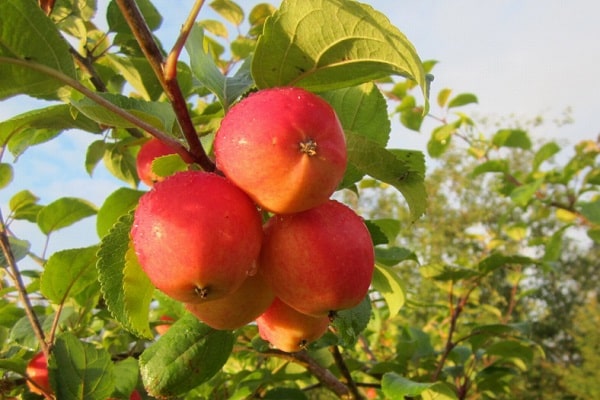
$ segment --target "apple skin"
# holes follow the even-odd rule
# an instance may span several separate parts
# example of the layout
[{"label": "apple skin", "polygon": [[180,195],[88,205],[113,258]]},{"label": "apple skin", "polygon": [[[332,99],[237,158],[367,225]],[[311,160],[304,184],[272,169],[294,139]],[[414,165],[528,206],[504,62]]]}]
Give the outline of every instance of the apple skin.
[{"label": "apple skin", "polygon": [[158,139],[152,138],[143,144],[140,149],[136,158],[136,169],[139,177],[142,182],[151,187],[153,186],[155,182],[164,180],[164,177],[157,176],[152,170],[152,164],[153,160],[159,157],[176,153],[174,149]]},{"label": "apple skin", "polygon": [[[49,380],[47,359],[44,353],[40,352],[31,359],[27,365],[26,370],[26,374],[29,379],[27,385],[31,392],[42,395],[45,393],[51,394],[53,391]],[[30,380],[34,382],[36,385],[32,384]]]},{"label": "apple skin", "polygon": [[170,328],[172,324],[175,320],[174,318],[167,315],[162,315],[159,319],[160,321],[164,321],[168,323],[160,324],[156,325],[155,328],[156,332],[160,335],[164,335]]},{"label": "apple skin", "polygon": [[221,298],[238,289],[247,277],[248,273],[255,269],[262,241],[262,221],[257,208],[248,196],[224,178],[215,174],[197,171],[178,172],[159,183],[141,197],[135,213],[131,234],[134,248],[140,264],[154,286],[169,296],[179,301],[189,303],[214,300]]},{"label": "apple skin", "polygon": [[301,88],[289,87],[280,87],[261,90],[251,94],[232,107],[223,119],[215,137],[214,150],[217,167],[234,183],[248,194],[263,209],[280,214],[297,212],[308,209],[327,201],[343,178],[347,162],[347,154],[344,132],[335,112],[327,102],[316,95]]},{"label": "apple skin", "polygon": [[259,262],[259,273],[263,273],[277,297],[300,312],[314,316],[329,315],[333,312],[354,307],[360,303],[367,294],[372,278],[374,267],[374,251],[370,234],[363,221],[354,211],[345,205],[334,200],[330,200],[325,204],[300,213],[272,217],[265,225],[264,230],[265,234]]},{"label": "apple skin", "polygon": [[297,352],[302,350],[310,343],[318,339],[326,333],[330,322],[328,317],[315,317],[300,313],[277,298],[273,302],[265,312],[256,319],[260,337],[264,340],[270,343],[273,347],[286,352]]},{"label": "apple skin", "polygon": [[222,330],[232,330],[240,328],[255,320],[259,316],[270,306],[274,299],[274,295],[270,287],[262,275],[254,274],[246,279],[240,288],[234,292],[223,298],[206,303],[186,304],[186,309],[206,324],[215,329]]}]

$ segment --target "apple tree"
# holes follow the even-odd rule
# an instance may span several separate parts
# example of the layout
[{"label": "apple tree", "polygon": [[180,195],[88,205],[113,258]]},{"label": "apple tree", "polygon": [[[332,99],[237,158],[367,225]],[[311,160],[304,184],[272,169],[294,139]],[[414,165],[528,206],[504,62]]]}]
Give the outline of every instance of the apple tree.
[{"label": "apple tree", "polygon": [[[524,278],[558,263],[564,232],[580,227],[595,241],[599,241],[597,142],[583,142],[565,168],[542,168],[561,148],[552,142],[535,149],[524,129],[501,129],[490,138],[479,135],[469,115],[450,111],[476,102],[476,96],[440,89],[433,103],[444,116],[430,114],[429,93],[434,62],[422,61],[410,40],[380,12],[366,4],[350,0],[283,0],[278,7],[262,2],[247,11],[231,0],[185,2],[189,13],[173,43],[165,43],[159,28],[164,20],[150,0],[112,0],[102,9],[94,0],[3,0],[0,4],[0,100],[22,95],[46,101],[45,105],[0,122],[0,184],[3,191],[10,192],[17,158],[33,146],[43,146],[67,130],[77,130],[91,136],[82,167],[90,174],[103,167],[122,183],[98,205],[80,197],[61,197],[43,205],[33,188],[11,193],[0,218],[1,303],[0,332],[1,397],[76,399],[196,398],[420,398],[427,399],[510,398],[513,384],[544,352],[531,337],[526,313],[517,314]],[[510,200],[513,212],[541,222],[555,209],[559,222],[524,246],[527,228],[510,219],[494,240],[478,241],[466,236],[455,236],[456,252],[435,260],[426,257],[426,243],[404,239],[428,235],[417,227],[425,212],[458,213],[462,210],[428,208],[424,153],[441,158],[459,139],[467,144],[460,155],[478,160],[472,171],[455,170],[456,179],[479,179],[497,183],[495,201]],[[13,228],[15,221],[36,225],[48,242],[56,231],[76,230],[79,222],[95,217],[98,243],[81,249],[68,246],[49,255]],[[414,131],[433,115],[438,121],[426,150],[390,148],[392,117]],[[382,207],[367,207],[390,190],[399,195],[402,212],[388,212]],[[516,149],[533,154],[530,165],[514,164],[506,152]],[[99,15],[106,16],[107,27],[98,24]],[[22,268],[29,260],[38,264],[37,268]],[[208,7],[218,19],[204,18]],[[430,233],[444,226],[428,226]]]}]

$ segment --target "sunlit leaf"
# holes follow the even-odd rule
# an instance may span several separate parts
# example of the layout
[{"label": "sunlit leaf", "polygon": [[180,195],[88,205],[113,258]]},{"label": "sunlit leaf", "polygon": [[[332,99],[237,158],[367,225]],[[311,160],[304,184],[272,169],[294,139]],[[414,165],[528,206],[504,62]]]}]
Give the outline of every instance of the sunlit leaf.
[{"label": "sunlit leaf", "polygon": [[239,5],[234,2],[230,0],[214,0],[208,5],[212,8],[224,18],[235,25],[239,25],[243,22],[244,18],[244,11]]},{"label": "sunlit leaf", "polygon": [[403,306],[405,302],[405,292],[402,281],[396,272],[390,267],[383,265],[377,263],[375,268],[372,282],[374,289],[384,297],[389,309],[390,317],[395,316]]},{"label": "sunlit leaf", "polygon": [[520,148],[525,150],[529,150],[532,144],[528,134],[525,131],[516,129],[501,129],[493,136],[492,141],[493,144],[499,147],[503,147]]},{"label": "sunlit leaf", "polygon": [[99,210],[98,210],[96,227],[98,235],[101,238],[108,234],[110,230],[113,226],[123,215],[127,214],[136,207],[139,199],[145,192],[127,188],[120,188],[108,195]]},{"label": "sunlit leaf", "polygon": [[561,150],[560,146],[554,142],[549,142],[541,146],[539,150],[535,153],[533,163],[533,171],[537,171],[542,163],[550,158],[556,154]]},{"label": "sunlit leaf", "polygon": [[11,164],[5,163],[0,163],[0,189],[1,189],[7,186],[12,182],[14,174],[13,168]]},{"label": "sunlit leaf", "polygon": [[369,322],[371,314],[371,303],[369,298],[367,295],[359,305],[351,309],[344,310],[337,312],[332,324],[336,332],[341,345],[345,347],[352,347],[357,341],[361,332],[366,328]]},{"label": "sunlit leaf", "polygon": [[97,211],[95,206],[86,200],[70,197],[64,197],[58,199],[41,209],[37,217],[37,223],[41,230],[45,234],[49,234],[60,229],[67,227],[85,218],[95,215]]},{"label": "sunlit leaf", "polygon": [[600,224],[600,200],[598,199],[591,202],[581,202],[577,204],[578,208],[579,208],[582,215],[591,222],[595,224]]},{"label": "sunlit leaf", "polygon": [[477,103],[478,101],[477,97],[473,94],[469,93],[462,93],[451,99],[448,103],[447,107],[449,108],[458,107],[474,103]]},{"label": "sunlit leaf", "polygon": [[[16,238],[11,236],[8,240],[14,261],[17,262],[21,260],[27,256],[29,252],[31,245],[29,241]],[[4,267],[8,266],[8,262],[3,251],[0,251],[0,266]]]},{"label": "sunlit leaf", "polygon": [[413,397],[419,395],[435,384],[431,382],[417,382],[413,381],[394,373],[388,373],[383,376],[381,384],[382,385],[382,389],[386,397],[393,399],[402,399],[406,396]]}]

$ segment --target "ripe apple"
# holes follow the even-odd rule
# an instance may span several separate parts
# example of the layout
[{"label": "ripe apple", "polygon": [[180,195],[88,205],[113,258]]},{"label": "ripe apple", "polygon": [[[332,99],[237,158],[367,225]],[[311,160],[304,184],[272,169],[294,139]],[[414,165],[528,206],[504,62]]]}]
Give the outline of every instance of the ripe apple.
[{"label": "ripe apple", "polygon": [[168,323],[160,324],[156,325],[155,328],[156,332],[160,335],[163,335],[168,331],[175,319],[167,315],[162,315],[159,319],[159,320],[167,322]]},{"label": "ripe apple", "polygon": [[263,340],[267,341],[274,347],[280,350],[288,352],[296,352],[302,350],[310,343],[318,339],[326,333],[330,322],[328,317],[315,317],[300,313],[277,298],[273,302],[265,312],[260,316],[256,320],[260,336]]},{"label": "ripe apple", "polygon": [[27,385],[31,392],[41,395],[45,393],[51,394],[53,392],[49,381],[47,359],[44,353],[40,352],[33,357],[28,363],[26,369],[26,374],[28,378]]},{"label": "ripe apple", "polygon": [[154,159],[163,156],[177,153],[172,148],[160,140],[155,138],[152,138],[142,145],[138,153],[136,160],[136,169],[140,180],[150,187],[154,185],[155,182],[163,180],[165,179],[159,176],[152,171],[152,163]]},{"label": "ripe apple", "polygon": [[308,209],[327,201],[342,179],[346,168],[347,156],[344,132],[333,108],[319,96],[300,88],[290,87],[282,87],[261,90],[250,95],[232,107],[223,119],[215,137],[214,150],[217,167],[234,183],[248,194],[264,209],[280,214],[297,212]]},{"label": "ripe apple", "polygon": [[205,303],[186,304],[186,308],[199,319],[215,329],[224,330],[232,330],[240,328],[253,321],[265,311],[273,301],[274,295],[271,289],[262,275],[254,274],[246,279],[240,288],[234,292],[220,299]]},{"label": "ripe apple", "polygon": [[158,183],[140,198],[131,232],[134,248],[141,266],[155,287],[176,300],[193,303],[221,298],[238,289],[256,265],[262,241],[262,221],[257,208],[248,196],[226,179],[216,174],[198,171],[186,171],[177,173]]},{"label": "ripe apple", "polygon": [[259,262],[259,273],[264,274],[277,297],[300,312],[315,316],[324,316],[336,311],[350,308],[359,304],[367,294],[371,281],[374,268],[374,252],[371,237],[362,219],[352,209],[333,199],[322,205],[296,214],[274,215],[265,225],[265,234]]}]

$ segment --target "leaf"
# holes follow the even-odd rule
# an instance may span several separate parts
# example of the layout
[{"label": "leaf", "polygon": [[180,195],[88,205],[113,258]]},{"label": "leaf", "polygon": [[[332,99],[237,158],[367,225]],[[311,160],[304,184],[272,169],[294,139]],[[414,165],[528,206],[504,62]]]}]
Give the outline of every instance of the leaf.
[{"label": "leaf", "polygon": [[[18,262],[27,256],[29,252],[31,245],[29,241],[23,240],[10,236],[8,239],[9,243],[15,262]],[[0,267],[6,267],[8,264],[7,260],[3,251],[0,251]]]},{"label": "leaf", "polygon": [[371,224],[372,223],[378,226],[387,238],[387,243],[392,243],[400,232],[401,224],[399,220],[390,218],[383,218],[381,219],[371,220]]},{"label": "leaf", "polygon": [[357,134],[347,132],[348,163],[361,172],[391,185],[400,191],[407,202],[410,209],[413,220],[417,219],[425,212],[427,195],[425,190],[424,181],[425,167],[424,156],[421,152],[406,150],[389,150],[369,139]]},{"label": "leaf", "polygon": [[106,350],[96,348],[92,343],[82,342],[74,335],[70,333],[64,333],[57,338],[49,362],[49,373],[51,384],[54,389],[57,398],[63,400],[104,400],[110,397],[114,390],[113,373],[113,366],[110,355]]},{"label": "leaf", "polygon": [[528,257],[518,255],[514,255],[508,256],[496,252],[488,256],[478,263],[478,270],[484,274],[492,272],[498,269],[512,264],[525,265],[535,264],[535,260]]},{"label": "leaf", "polygon": [[527,367],[532,363],[534,355],[534,351],[532,347],[527,344],[515,341],[516,340],[502,340],[490,345],[486,350],[486,354],[490,355],[494,355],[502,359],[509,360],[516,366],[523,371],[527,370]]},{"label": "leaf", "polygon": [[388,116],[387,103],[383,95],[376,85],[372,83],[368,83],[360,85],[321,93],[321,95],[335,110],[338,117],[345,131],[360,135],[368,138],[381,146],[386,146],[388,142],[391,129],[391,124]]},{"label": "leaf", "polygon": [[440,157],[447,149],[451,143],[452,137],[455,132],[460,124],[460,120],[452,123],[446,124],[436,128],[432,132],[431,137],[427,145],[427,149],[430,156],[434,158]]},{"label": "leaf", "polygon": [[542,163],[550,158],[556,154],[561,150],[560,146],[554,142],[549,142],[541,146],[539,150],[535,153],[533,161],[533,171],[537,171]]},{"label": "leaf", "polygon": [[96,255],[98,248],[96,245],[91,247],[65,250],[53,253],[46,263],[41,277],[40,286],[40,290],[45,297],[56,304],[62,304],[67,297],[73,297],[80,293],[88,287],[97,283],[97,272],[95,266],[97,258]]},{"label": "leaf", "polygon": [[86,200],[70,197],[63,197],[49,204],[40,210],[37,217],[37,223],[43,233],[47,235],[53,232],[71,225],[83,219],[96,214],[97,211],[95,206]]},{"label": "leaf", "polygon": [[[1,0],[0,5],[0,57],[6,57],[41,64],[76,79],[76,75],[72,57],[69,52],[69,46],[54,24],[33,0]],[[8,98],[18,94],[26,94],[31,96],[49,99],[57,98],[56,93],[64,84],[46,75],[23,66],[0,62],[0,99]]]},{"label": "leaf", "polygon": [[581,213],[586,219],[595,224],[600,224],[600,200],[596,200],[591,202],[579,202],[577,205]]},{"label": "leaf", "polygon": [[107,147],[104,140],[98,140],[91,143],[88,147],[86,152],[85,167],[87,173],[92,176],[93,171],[99,162],[99,161],[103,159]]},{"label": "leaf", "polygon": [[412,381],[397,374],[392,372],[383,375],[381,383],[383,392],[387,398],[396,399],[402,399],[406,396],[413,397],[421,394],[435,384],[430,382],[425,383]]},{"label": "leaf", "polygon": [[332,324],[336,331],[341,346],[350,348],[356,344],[360,334],[367,326],[370,320],[371,314],[371,302],[369,296],[366,296],[359,305],[351,309],[343,310],[337,312]]},{"label": "leaf", "polygon": [[458,107],[474,103],[477,103],[478,101],[477,97],[473,94],[469,93],[462,93],[451,99],[446,107],[451,108]]},{"label": "leaf", "polygon": [[[97,93],[101,97],[122,109],[134,115],[145,122],[165,132],[173,133],[177,133],[179,129],[173,109],[167,102],[153,102],[127,97],[119,94],[111,93]],[[94,101],[88,98],[83,98],[80,100],[73,100],[71,104],[89,118],[101,124],[113,127],[122,128],[135,128],[136,125],[130,122],[101,106]]]},{"label": "leaf", "polygon": [[0,189],[1,189],[9,185],[12,181],[14,176],[14,172],[11,164],[5,163],[0,163]]},{"label": "leaf", "polygon": [[[128,24],[120,10],[115,2],[109,2],[106,13],[106,17],[110,32],[123,33],[130,33],[131,31]],[[156,30],[162,25],[162,16],[152,4],[150,0],[136,0],[136,3],[146,23],[152,32]]]},{"label": "leaf", "polygon": [[418,259],[415,253],[405,248],[398,247],[380,248],[375,248],[375,253],[377,262],[387,266],[394,266],[404,261],[411,260],[418,263]]},{"label": "leaf", "polygon": [[492,143],[497,147],[501,147],[520,148],[525,150],[529,150],[532,144],[530,139],[526,131],[515,129],[503,129],[496,132],[492,139]]},{"label": "leaf", "polygon": [[108,53],[104,55],[103,59],[113,67],[115,71],[119,73],[136,91],[136,95],[147,101],[156,101],[163,93],[163,89],[151,66],[145,58],[141,57],[121,57],[115,54]]},{"label": "leaf", "polygon": [[369,220],[365,220],[364,222],[369,232],[372,241],[374,246],[382,244],[387,244],[389,241],[387,237],[378,225]]},{"label": "leaf", "polygon": [[147,277],[136,262],[134,253],[131,247],[130,232],[133,221],[133,214],[129,213],[121,217],[106,236],[102,238],[98,256],[97,270],[102,292],[108,309],[116,320],[126,329],[139,336],[147,338],[152,337],[148,321],[149,305],[153,289]]},{"label": "leaf", "polygon": [[132,357],[128,357],[123,360],[119,361],[114,364],[115,393],[112,395],[119,394],[124,398],[129,398],[130,395],[137,386],[139,374],[139,369],[138,360]]},{"label": "leaf", "polygon": [[119,141],[121,142],[107,144],[103,158],[104,164],[109,172],[118,179],[120,179],[129,184],[133,187],[137,187],[139,180],[136,167],[136,155],[133,153],[131,143],[137,140],[136,138],[130,137]]},{"label": "leaf", "polygon": [[428,91],[424,68],[412,44],[385,16],[368,5],[352,1],[320,0],[284,0],[279,9],[265,23],[263,33],[259,38],[253,59],[252,72],[256,85],[260,88],[283,86],[300,86],[312,91],[324,91],[353,86],[395,74],[413,79],[420,85],[425,99]]},{"label": "leaf", "polygon": [[504,173],[508,172],[508,161],[503,159],[498,160],[490,160],[477,165],[471,173],[471,177],[474,178],[482,174],[487,173]]},{"label": "leaf", "polygon": [[136,207],[139,199],[145,192],[126,188],[119,188],[109,195],[108,196],[98,211],[96,225],[97,232],[99,237],[102,238],[108,234],[110,230],[119,219],[119,218],[128,213]]},{"label": "leaf", "polygon": [[372,284],[375,290],[383,296],[388,306],[390,318],[398,314],[398,313],[405,303],[405,292],[402,281],[395,271],[390,267],[377,263],[376,262]]},{"label": "leaf", "polygon": [[241,25],[244,19],[244,13],[242,8],[234,2],[230,0],[213,0],[209,5],[214,10],[224,18],[230,22],[237,26]]},{"label": "leaf", "polygon": [[173,175],[174,173],[187,170],[189,166],[178,154],[172,154],[158,157],[153,160],[151,166],[152,172],[161,177],[167,177]]},{"label": "leaf", "polygon": [[249,73],[248,65],[245,62],[235,76],[231,77],[224,76],[216,65],[212,57],[206,53],[203,46],[204,40],[204,35],[202,29],[195,25],[191,31],[185,46],[190,58],[191,67],[193,75],[209,90],[216,95],[225,110],[227,110],[237,98],[238,98],[252,86],[252,79]]},{"label": "leaf", "polygon": [[524,184],[513,189],[510,195],[511,199],[517,206],[524,207],[528,205],[530,201],[534,199],[536,193],[540,188],[544,182],[544,178],[540,178],[530,183]]},{"label": "leaf", "polygon": [[448,88],[444,88],[438,92],[437,101],[438,105],[442,108],[445,107],[448,100],[452,92],[452,90]]},{"label": "leaf", "polygon": [[144,385],[152,396],[161,398],[166,397],[174,397],[185,394],[195,387],[207,381],[221,369],[231,354],[235,340],[234,335],[229,331],[216,330],[205,325],[192,315],[187,313],[170,327],[168,331],[142,353],[140,360],[140,370]]},{"label": "leaf", "polygon": [[449,384],[445,382],[436,382],[427,389],[421,393],[422,400],[458,400],[454,387]]}]

